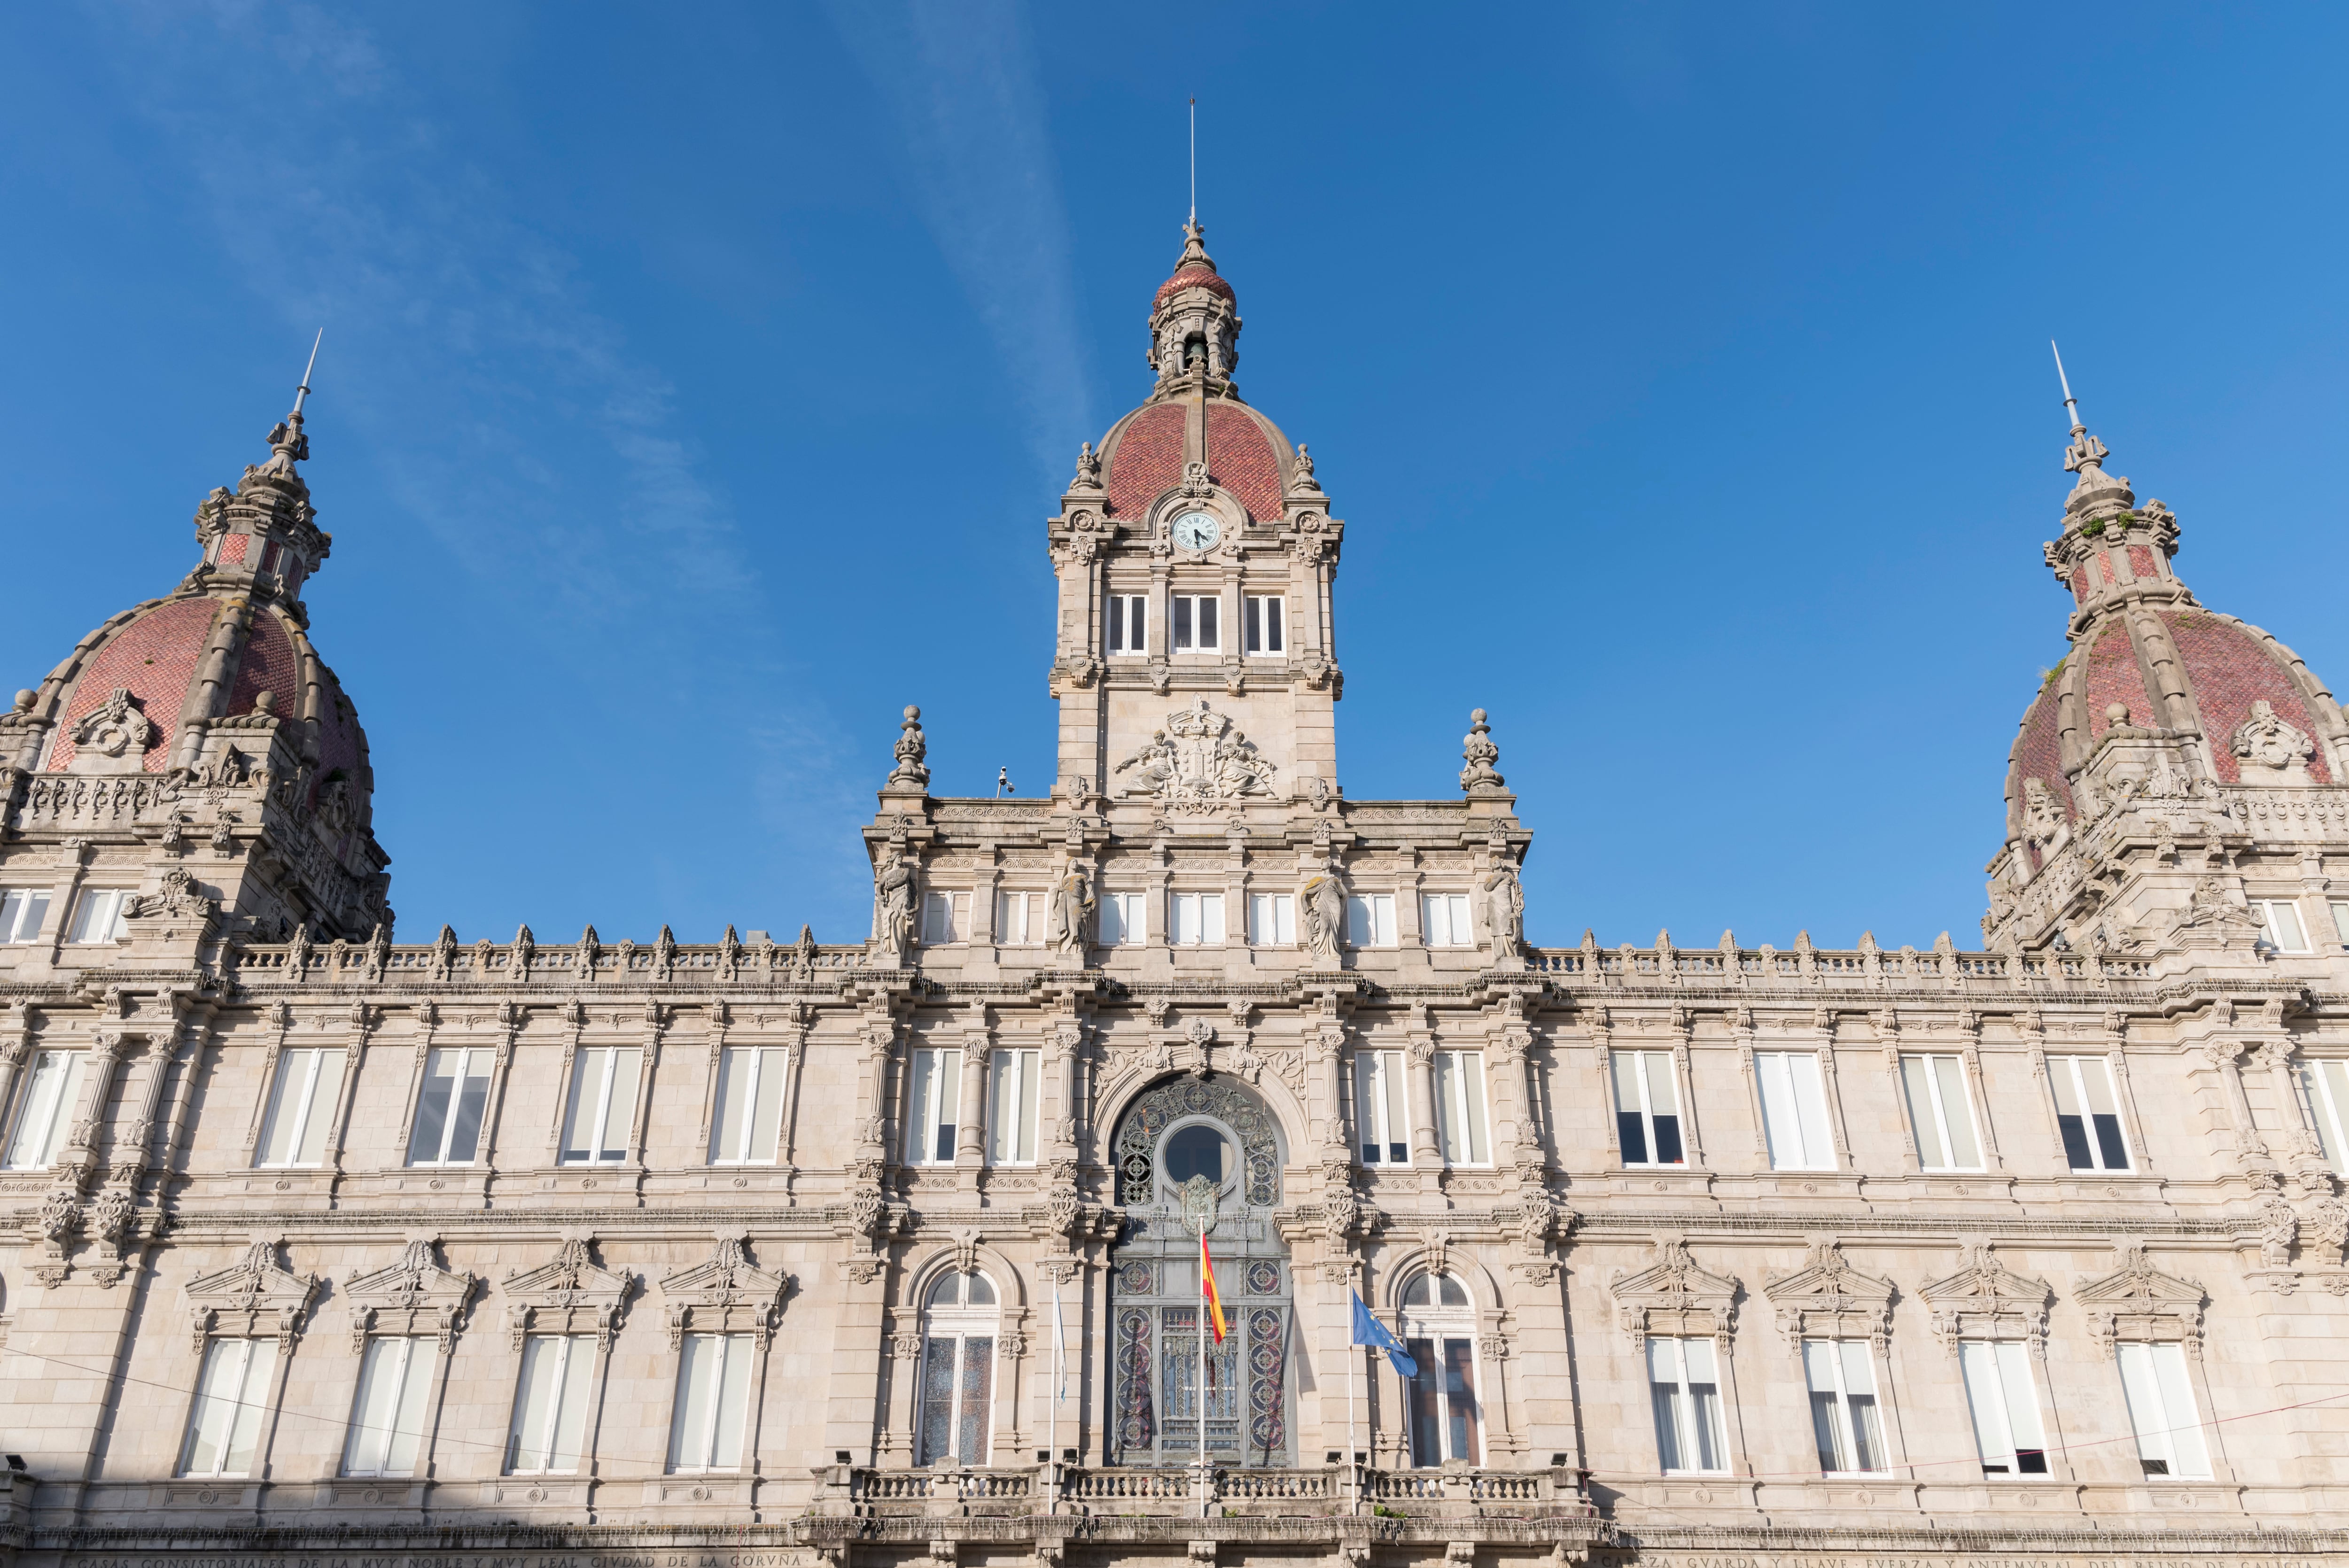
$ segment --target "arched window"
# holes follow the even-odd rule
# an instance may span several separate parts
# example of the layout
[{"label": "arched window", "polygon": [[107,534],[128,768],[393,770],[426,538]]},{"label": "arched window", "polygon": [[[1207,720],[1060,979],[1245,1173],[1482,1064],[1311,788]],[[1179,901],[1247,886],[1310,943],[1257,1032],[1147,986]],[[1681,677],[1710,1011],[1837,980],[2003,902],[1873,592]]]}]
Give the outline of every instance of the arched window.
[{"label": "arched window", "polygon": [[933,1283],[925,1298],[922,1317],[924,1339],[920,1391],[920,1463],[980,1466],[988,1460],[994,1359],[999,1318],[997,1290],[984,1274],[948,1272]]},{"label": "arched window", "polygon": [[1473,1464],[1481,1462],[1481,1417],[1477,1391],[1475,1315],[1473,1302],[1463,1282],[1449,1274],[1423,1273],[1408,1283],[1402,1298],[1402,1337],[1418,1370],[1409,1387],[1409,1427],[1414,1464],[1427,1466],[1456,1461]]}]

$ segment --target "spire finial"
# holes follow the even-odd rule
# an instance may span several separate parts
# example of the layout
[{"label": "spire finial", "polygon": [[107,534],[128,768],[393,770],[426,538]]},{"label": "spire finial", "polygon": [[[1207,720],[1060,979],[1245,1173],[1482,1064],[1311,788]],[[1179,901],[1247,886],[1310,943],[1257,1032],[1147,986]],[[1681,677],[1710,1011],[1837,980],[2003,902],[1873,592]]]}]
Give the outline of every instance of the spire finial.
[{"label": "spire finial", "polygon": [[1196,100],[1195,96],[1190,99],[1189,120],[1189,154],[1190,183],[1189,224],[1195,230],[1196,226],[1196,150],[1195,146]]},{"label": "spire finial", "polygon": [[2064,453],[2064,469],[2079,476],[2066,510],[2078,509],[2087,499],[2106,490],[2119,490],[2123,507],[2130,503],[2127,481],[2106,474],[2101,466],[2109,450],[2097,438],[2088,432],[2079,414],[2057,346],[2051,338],[2051,350],[2054,354],[2069,420],[2070,442]]},{"label": "spire finial", "polygon": [[323,338],[322,327],[314,340],[313,350],[299,383],[292,409],[286,418],[274,427],[268,438],[274,454],[262,467],[264,471],[291,475],[295,472],[295,464],[310,457],[308,444],[303,429],[304,419],[303,407],[310,390],[309,381]]}]

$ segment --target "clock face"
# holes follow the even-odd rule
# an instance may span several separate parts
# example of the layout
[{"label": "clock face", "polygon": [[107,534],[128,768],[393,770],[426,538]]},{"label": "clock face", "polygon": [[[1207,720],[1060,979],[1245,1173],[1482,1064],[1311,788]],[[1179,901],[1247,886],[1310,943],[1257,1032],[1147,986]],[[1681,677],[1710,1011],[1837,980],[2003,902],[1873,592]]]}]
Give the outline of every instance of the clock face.
[{"label": "clock face", "polygon": [[1196,551],[1204,551],[1213,548],[1220,539],[1220,524],[1214,515],[1203,511],[1195,511],[1178,517],[1174,522],[1172,531],[1174,542],[1182,548]]}]

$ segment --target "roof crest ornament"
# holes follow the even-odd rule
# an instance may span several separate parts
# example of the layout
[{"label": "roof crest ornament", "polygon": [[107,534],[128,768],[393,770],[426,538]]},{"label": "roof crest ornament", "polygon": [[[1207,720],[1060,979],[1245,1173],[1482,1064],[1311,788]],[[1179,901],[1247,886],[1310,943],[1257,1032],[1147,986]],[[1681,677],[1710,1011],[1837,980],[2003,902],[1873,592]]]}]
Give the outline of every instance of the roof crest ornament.
[{"label": "roof crest ornament", "polygon": [[267,438],[274,454],[262,467],[262,471],[291,475],[295,472],[295,464],[309,458],[309,446],[304,429],[303,407],[311,389],[309,383],[323,336],[322,327],[314,340],[313,350],[300,381],[292,410],[285,419],[274,426]]},{"label": "roof crest ornament", "polygon": [[2133,498],[2128,493],[2127,480],[2105,474],[2101,464],[2109,454],[2106,446],[2087,431],[2079,416],[2057,346],[2051,338],[2051,350],[2054,354],[2070,423],[2069,431],[2071,441],[2064,453],[2064,469],[2080,476],[2066,508],[2075,510],[2085,498],[2097,497],[2099,492],[2113,490],[2122,491],[2121,503],[2125,508]]}]

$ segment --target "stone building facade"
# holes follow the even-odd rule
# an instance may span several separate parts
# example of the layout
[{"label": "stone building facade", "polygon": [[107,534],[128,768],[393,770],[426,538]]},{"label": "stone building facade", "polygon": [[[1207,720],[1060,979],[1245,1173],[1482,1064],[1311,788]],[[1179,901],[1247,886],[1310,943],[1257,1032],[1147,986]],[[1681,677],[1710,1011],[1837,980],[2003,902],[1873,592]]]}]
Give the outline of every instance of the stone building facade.
[{"label": "stone building facade", "polygon": [[[0,1257],[0,1426],[9,1460],[0,1550],[22,1563],[535,1563],[624,1568],[1260,1563],[2316,1562],[2349,1548],[2349,727],[2328,691],[2274,638],[2200,606],[2174,573],[2178,520],[2105,470],[2106,449],[2075,424],[2072,490],[2045,559],[2071,596],[2070,649],[2023,719],[1979,946],[1528,946],[1518,873],[1531,845],[1481,711],[1454,785],[1411,801],[1349,798],[1335,740],[1341,522],[1305,450],[1238,397],[1237,301],[1195,230],[1150,310],[1151,396],[1083,452],[1043,543],[1058,583],[1059,775],[1047,799],[933,796],[918,712],[908,707],[872,821],[873,927],[850,943],[763,932],[394,942],[364,733],[311,641],[302,589],[328,556],[305,481],[301,401],[261,463],[201,503],[189,577],[98,628],[0,721],[0,1192],[16,1243]],[[1196,1269],[1205,1226],[1229,1334],[1202,1346]],[[1351,1347],[1356,1295],[1418,1367]]]}]

